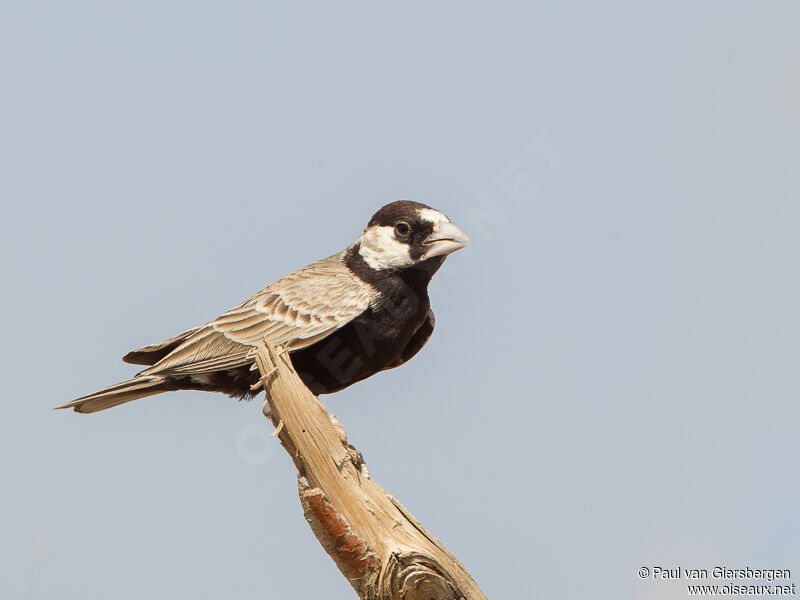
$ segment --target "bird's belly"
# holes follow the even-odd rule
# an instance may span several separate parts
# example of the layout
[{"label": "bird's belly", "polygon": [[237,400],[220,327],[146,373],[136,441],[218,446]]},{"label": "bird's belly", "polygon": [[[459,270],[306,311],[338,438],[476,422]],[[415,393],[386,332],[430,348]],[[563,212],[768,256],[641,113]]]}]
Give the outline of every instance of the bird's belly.
[{"label": "bird's belly", "polygon": [[292,363],[300,376],[312,392],[319,394],[335,392],[386,368],[398,358],[424,318],[427,310],[421,316],[416,313],[405,319],[382,319],[373,314],[355,320],[333,334],[307,348],[291,354]]}]

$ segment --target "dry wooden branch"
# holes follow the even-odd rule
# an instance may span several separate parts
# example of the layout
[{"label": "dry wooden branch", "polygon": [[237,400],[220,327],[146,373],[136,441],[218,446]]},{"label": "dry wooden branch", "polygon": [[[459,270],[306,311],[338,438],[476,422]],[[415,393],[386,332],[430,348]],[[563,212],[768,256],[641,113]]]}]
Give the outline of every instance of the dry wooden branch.
[{"label": "dry wooden branch", "polygon": [[298,490],[305,516],[317,538],[362,600],[477,600],[486,598],[468,572],[446,548],[437,540],[394,498],[370,478],[361,453],[348,443],[344,429],[302,382],[295,372],[287,355],[263,344],[258,349],[256,359],[266,394],[264,412],[276,427],[276,434],[298,469]]}]

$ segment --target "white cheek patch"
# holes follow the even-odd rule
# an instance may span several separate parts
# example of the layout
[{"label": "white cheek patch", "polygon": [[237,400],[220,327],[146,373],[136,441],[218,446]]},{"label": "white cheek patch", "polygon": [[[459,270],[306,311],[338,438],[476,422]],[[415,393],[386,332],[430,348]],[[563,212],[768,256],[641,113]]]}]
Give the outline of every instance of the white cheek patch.
[{"label": "white cheek patch", "polygon": [[359,238],[360,245],[359,253],[365,261],[372,269],[379,270],[401,268],[414,264],[409,253],[409,246],[396,240],[393,228],[388,226],[369,227]]}]

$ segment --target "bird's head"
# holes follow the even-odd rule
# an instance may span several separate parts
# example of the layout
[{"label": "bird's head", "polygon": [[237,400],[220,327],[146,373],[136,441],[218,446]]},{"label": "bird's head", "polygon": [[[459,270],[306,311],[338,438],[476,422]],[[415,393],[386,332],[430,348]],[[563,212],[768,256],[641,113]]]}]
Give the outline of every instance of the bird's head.
[{"label": "bird's head", "polygon": [[432,258],[439,257],[439,262],[447,255],[466,246],[469,240],[468,236],[442,213],[423,204],[411,201],[398,201],[388,204],[375,213],[359,238],[359,254],[373,270],[398,269],[412,267]]}]

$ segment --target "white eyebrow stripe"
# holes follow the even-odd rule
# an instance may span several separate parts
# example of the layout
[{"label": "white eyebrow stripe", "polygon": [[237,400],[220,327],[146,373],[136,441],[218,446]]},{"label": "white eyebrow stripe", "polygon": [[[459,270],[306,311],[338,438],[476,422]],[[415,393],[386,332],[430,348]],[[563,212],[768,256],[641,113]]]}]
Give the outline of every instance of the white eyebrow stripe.
[{"label": "white eyebrow stripe", "polygon": [[420,217],[425,220],[433,223],[442,222],[450,222],[448,218],[444,214],[437,210],[429,208],[422,208],[417,211]]}]

